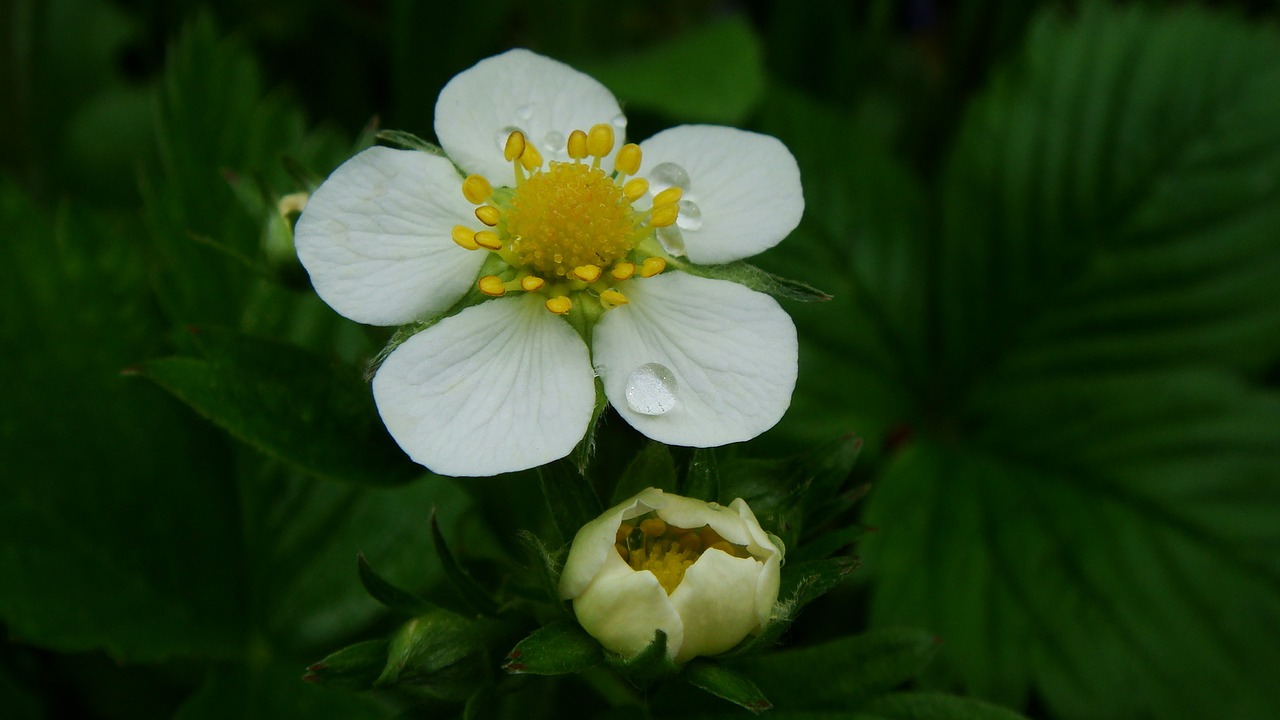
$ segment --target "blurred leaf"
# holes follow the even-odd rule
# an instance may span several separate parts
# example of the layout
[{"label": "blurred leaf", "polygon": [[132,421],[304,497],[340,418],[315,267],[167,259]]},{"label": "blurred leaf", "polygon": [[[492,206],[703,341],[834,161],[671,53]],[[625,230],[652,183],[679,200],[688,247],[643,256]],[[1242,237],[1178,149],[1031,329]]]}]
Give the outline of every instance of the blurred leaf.
[{"label": "blurred leaf", "polygon": [[619,503],[634,496],[646,488],[655,487],[668,492],[675,492],[677,483],[675,463],[669,448],[661,443],[649,441],[636,455],[623,473],[614,491],[611,505]]},{"label": "blurred leaf", "polygon": [[518,643],[508,655],[503,669],[510,673],[523,674],[553,675],[580,672],[601,662],[603,655],[600,644],[586,633],[575,621],[562,620],[540,628]]},{"label": "blurred leaf", "polygon": [[555,525],[566,543],[571,542],[579,529],[588,522],[595,519],[603,510],[588,480],[578,472],[573,463],[567,460],[561,460],[537,468],[537,473],[546,503]]},{"label": "blurred leaf", "polygon": [[224,720],[228,718],[307,718],[311,720],[377,720],[395,717],[391,709],[381,704],[370,693],[358,694],[321,688],[299,681],[297,669],[275,660],[256,670],[237,668],[217,669],[211,672],[204,685],[181,708],[173,720]]},{"label": "blurred leaf", "polygon": [[436,609],[429,603],[404,590],[397,587],[377,574],[368,563],[362,553],[357,556],[358,567],[361,583],[370,596],[388,608],[407,615],[421,615]]},{"label": "blurred leaf", "polygon": [[1165,14],[1092,5],[1075,21],[1048,14],[1035,25],[1021,63],[1001,75],[969,111],[943,185],[944,220],[938,257],[939,379],[928,400],[932,427],[892,463],[872,494],[867,521],[882,528],[862,544],[873,576],[873,622],[930,627],[945,640],[929,681],[1019,706],[1033,693],[1065,718],[1270,718],[1280,713],[1280,690],[1269,669],[1280,666],[1280,646],[1258,642],[1257,628],[1280,626],[1280,398],[1240,379],[1265,367],[1280,353],[1280,306],[1274,299],[1280,252],[1280,54],[1277,36],[1189,7]]},{"label": "blurred leaf", "polygon": [[831,558],[787,565],[784,569],[778,603],[774,606],[773,616],[757,635],[725,654],[725,657],[736,657],[770,649],[778,642],[806,605],[832,590],[858,568],[860,562],[851,558]]},{"label": "blurred leaf", "polygon": [[389,641],[386,637],[354,644],[331,653],[322,660],[308,667],[302,680],[331,688],[354,690],[367,690],[372,688],[374,683],[382,673],[388,659]]},{"label": "blurred leaf", "polygon": [[468,572],[458,563],[446,542],[433,508],[430,520],[430,526],[434,546],[445,576],[468,608],[475,613],[494,616],[498,610],[497,604],[490,595],[473,580]]},{"label": "blurred leaf", "polygon": [[772,709],[772,704],[749,679],[722,665],[708,660],[696,659],[685,667],[682,676],[689,683],[716,696],[740,706],[754,714],[759,714]]},{"label": "blurred leaf", "polygon": [[663,43],[606,61],[583,64],[580,69],[597,79],[616,94],[624,105],[656,111],[681,120],[731,124],[739,123],[759,100],[764,90],[765,76],[760,42],[752,27],[744,18],[735,16],[687,31]]},{"label": "blurred leaf", "polygon": [[721,500],[721,488],[720,467],[714,448],[697,448],[693,452],[681,492],[686,496],[713,502]]},{"label": "blurred leaf", "polygon": [[933,693],[894,693],[879,698],[865,706],[852,716],[853,720],[1020,720],[1023,716],[1010,710],[974,699]]},{"label": "blurred leaf", "polygon": [[387,434],[373,407],[372,395],[355,370],[327,362],[324,358],[288,344],[215,329],[199,330],[196,340],[202,347],[204,358],[178,357],[149,360],[138,371],[241,440],[271,456],[317,476],[364,485],[386,485],[406,482],[424,472],[409,460]]}]

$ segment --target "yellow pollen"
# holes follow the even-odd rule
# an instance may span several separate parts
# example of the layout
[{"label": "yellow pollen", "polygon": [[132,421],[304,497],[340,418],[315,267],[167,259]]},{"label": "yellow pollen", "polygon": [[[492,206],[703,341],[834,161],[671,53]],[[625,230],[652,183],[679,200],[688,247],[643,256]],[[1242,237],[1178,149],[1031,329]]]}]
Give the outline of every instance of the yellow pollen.
[{"label": "yellow pollen", "polygon": [[595,265],[585,265],[574,268],[573,276],[580,280],[590,283],[596,281],[600,276],[602,271],[600,267]]},{"label": "yellow pollen", "polygon": [[565,296],[558,296],[553,298],[548,299],[544,304],[547,310],[555,314],[562,315],[567,313],[571,309],[572,304],[569,298]]},{"label": "yellow pollen", "polygon": [[580,160],[588,156],[587,139],[587,134],[581,130],[574,130],[570,135],[567,142],[567,153],[571,159]]},{"label": "yellow pollen", "polygon": [[484,205],[476,209],[475,214],[477,218],[486,225],[492,227],[497,225],[501,217],[501,213],[499,209],[490,205]]},{"label": "yellow pollen", "polygon": [[607,307],[614,307],[630,303],[628,300],[621,292],[611,288],[604,291],[600,294],[600,301]]},{"label": "yellow pollen", "polygon": [[644,178],[633,178],[624,184],[623,191],[624,196],[630,201],[634,201],[642,196],[647,192],[649,185],[648,181]]},{"label": "yellow pollen", "polygon": [[498,236],[495,232],[486,230],[475,233],[474,238],[474,242],[479,246],[491,250],[498,250],[502,248],[502,243]]},{"label": "yellow pollen", "polygon": [[479,246],[474,239],[475,232],[469,228],[460,225],[453,228],[451,236],[455,243],[467,250],[478,250]]},{"label": "yellow pollen", "polygon": [[649,278],[661,273],[666,268],[666,261],[660,257],[649,257],[644,260],[640,269],[640,273],[643,278]]},{"label": "yellow pollen", "polygon": [[511,239],[511,249],[519,262],[546,277],[566,277],[576,268],[587,265],[606,266],[629,252],[636,241],[641,216],[635,212],[623,194],[622,188],[601,170],[586,164],[553,161],[542,171],[530,175],[517,189],[510,201],[502,228]]},{"label": "yellow pollen", "polygon": [[678,205],[670,204],[653,207],[649,224],[653,227],[667,227],[671,225],[676,221],[678,214]]},{"label": "yellow pollen", "polygon": [[490,275],[479,278],[478,287],[483,294],[493,297],[501,297],[506,293],[506,289],[501,279],[496,276]]},{"label": "yellow pollen", "polygon": [[636,267],[633,263],[627,262],[622,262],[614,266],[610,274],[612,278],[619,281],[623,281],[629,279],[634,274]]},{"label": "yellow pollen", "polygon": [[627,143],[619,151],[615,161],[615,169],[619,172],[626,175],[633,175],[638,171],[641,164],[642,154],[640,147],[633,143]]},{"label": "yellow pollen", "polygon": [[523,133],[519,131],[514,131],[508,137],[504,149],[504,158],[509,162],[513,161],[521,157],[525,149],[526,143]]},{"label": "yellow pollen", "polygon": [[521,288],[527,292],[533,292],[542,288],[545,284],[545,280],[536,276],[530,275],[522,278],[520,282]]},{"label": "yellow pollen", "polygon": [[587,148],[590,155],[599,158],[607,156],[611,151],[614,145],[614,131],[611,125],[601,123],[594,125],[587,134]]},{"label": "yellow pollen", "polygon": [[673,186],[668,188],[657,194],[654,198],[653,204],[655,208],[659,206],[674,204],[680,200],[683,192],[681,188],[677,186]]},{"label": "yellow pollen", "polygon": [[473,204],[478,205],[482,204],[493,194],[493,190],[492,186],[487,179],[482,176],[472,174],[468,176],[462,183],[462,189],[464,197]]}]

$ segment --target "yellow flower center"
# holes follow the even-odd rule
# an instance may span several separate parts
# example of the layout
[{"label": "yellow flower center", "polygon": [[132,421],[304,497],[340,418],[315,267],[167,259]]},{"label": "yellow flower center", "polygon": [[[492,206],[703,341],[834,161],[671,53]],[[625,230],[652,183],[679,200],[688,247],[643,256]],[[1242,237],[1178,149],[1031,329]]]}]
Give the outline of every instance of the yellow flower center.
[{"label": "yellow flower center", "polygon": [[709,526],[692,529],[669,525],[658,517],[650,517],[635,525],[623,523],[617,532],[615,550],[635,571],[650,571],[669,595],[679,586],[688,568],[692,566],[706,550],[716,550],[741,558],[750,557],[745,547],[728,542]]},{"label": "yellow flower center", "polygon": [[508,268],[500,273],[481,277],[476,284],[482,293],[496,298],[511,292],[537,293],[546,297],[545,306],[551,313],[568,314],[582,300],[600,312],[629,302],[615,286],[636,276],[647,278],[665,271],[668,258],[654,239],[656,230],[676,223],[682,190],[674,186],[656,194],[649,210],[639,211],[632,205],[650,190],[647,180],[637,177],[642,157],[639,146],[627,143],[616,153],[613,172],[607,174],[599,165],[614,149],[613,127],[600,123],[588,131],[574,130],[565,142],[570,161],[544,163],[540,153],[518,130],[508,135],[503,156],[513,165],[515,185],[495,188],[485,176],[469,175],[462,183],[463,196],[477,207],[475,214],[481,229],[460,225],[453,228],[452,239],[465,250],[484,250],[497,254]]}]

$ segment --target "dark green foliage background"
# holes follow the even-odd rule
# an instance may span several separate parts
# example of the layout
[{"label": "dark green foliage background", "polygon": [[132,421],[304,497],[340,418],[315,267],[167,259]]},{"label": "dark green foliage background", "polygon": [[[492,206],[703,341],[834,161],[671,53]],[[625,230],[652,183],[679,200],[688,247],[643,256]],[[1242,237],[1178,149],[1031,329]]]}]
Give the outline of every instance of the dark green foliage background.
[{"label": "dark green foliage background", "polygon": [[[835,520],[872,526],[856,548],[864,564],[842,588],[810,605],[777,652],[741,662],[783,718],[1004,718],[982,699],[1039,718],[1280,718],[1280,14],[1277,2],[819,2],[455,3],[352,0],[188,3],[139,0],[11,0],[0,6],[0,620],[0,716],[7,718],[389,718],[403,711],[385,699],[302,684],[303,667],[342,645],[388,634],[398,622],[363,592],[354,560],[362,552],[386,579],[463,610],[432,550],[432,508],[454,554],[484,586],[526,563],[517,530],[559,541],[533,475],[454,482],[409,465],[382,430],[359,373],[390,335],[337,318],[263,242],[274,197],[311,187],[380,127],[431,136],[432,104],[444,81],[480,58],[526,45],[592,72],[624,102],[633,139],[685,121],[734,124],[779,136],[800,162],[808,210],[798,231],[758,263],[832,293],[831,303],[788,304],[801,333],[801,376],[791,410],[776,430],[723,456],[790,457],[853,432],[865,440],[853,481],[872,485],[866,500]],[[530,678],[506,711],[557,718],[567,702],[612,718],[585,683],[566,678]],[[600,463],[615,480],[642,443],[616,420],[600,433]],[[656,693],[655,716],[743,716],[720,701]],[[648,449],[639,466],[670,474],[668,457]],[[721,488],[751,487],[745,476],[719,479]],[[456,716],[460,706],[440,705],[421,712]]]}]

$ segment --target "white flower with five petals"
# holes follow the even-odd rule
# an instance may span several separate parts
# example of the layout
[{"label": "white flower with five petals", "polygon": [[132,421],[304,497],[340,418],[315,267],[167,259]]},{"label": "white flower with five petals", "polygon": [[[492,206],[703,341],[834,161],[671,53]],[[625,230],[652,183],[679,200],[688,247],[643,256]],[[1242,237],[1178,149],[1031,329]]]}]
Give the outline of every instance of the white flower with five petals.
[{"label": "white flower with five petals", "polygon": [[441,319],[393,349],[372,381],[376,405],[392,436],[414,460],[440,474],[474,476],[526,469],[566,456],[584,436],[594,413],[598,376],[606,397],[626,421],[650,438],[673,445],[709,447],[750,439],[776,424],[789,404],[797,373],[797,341],[793,323],[773,298],[732,282],[680,272],[688,263],[719,264],[752,256],[780,242],[797,225],[804,207],[795,159],[776,138],[725,127],[681,126],[612,152],[627,123],[614,96],[595,80],[558,62],[521,49],[484,60],[449,81],[436,103],[435,130],[446,157],[427,152],[371,147],[345,162],[315,191],[295,227],[298,254],[319,296],[344,317],[371,325],[398,325],[438,318],[476,287],[487,299]]}]

